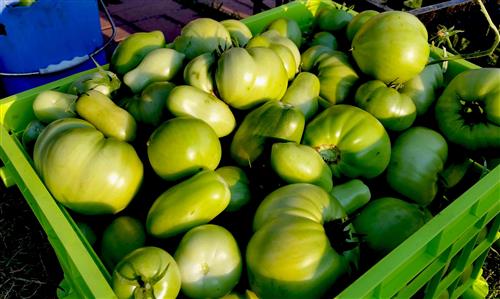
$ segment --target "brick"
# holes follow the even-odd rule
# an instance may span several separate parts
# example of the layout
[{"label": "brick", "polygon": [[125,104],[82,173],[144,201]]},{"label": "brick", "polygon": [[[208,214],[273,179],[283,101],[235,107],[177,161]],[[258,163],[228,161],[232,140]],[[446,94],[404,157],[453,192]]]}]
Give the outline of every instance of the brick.
[{"label": "brick", "polygon": [[[129,35],[138,31],[133,28],[133,27],[123,24],[118,26],[117,25],[116,30],[115,41],[118,42],[122,40]],[[105,38],[106,40],[110,37],[112,32],[111,28],[107,28],[109,29],[105,29],[102,31]]]},{"label": "brick", "polygon": [[138,6],[130,9],[117,11],[113,13],[121,18],[130,22],[134,22],[149,18],[158,16],[163,15],[167,15],[178,21],[180,23],[185,23],[184,20],[192,19],[199,16],[195,11],[183,7],[179,4],[173,1],[163,1],[155,0],[153,1],[149,1]]}]

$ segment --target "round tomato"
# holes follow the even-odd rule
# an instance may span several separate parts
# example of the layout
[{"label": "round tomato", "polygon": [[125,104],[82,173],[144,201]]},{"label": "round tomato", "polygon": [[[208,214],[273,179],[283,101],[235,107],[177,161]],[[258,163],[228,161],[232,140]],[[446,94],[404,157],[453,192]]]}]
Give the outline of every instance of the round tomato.
[{"label": "round tomato", "polygon": [[236,241],[230,232],[221,226],[210,224],[198,226],[190,230],[185,234],[176,250],[174,257],[178,265],[181,275],[181,291],[190,298],[219,298],[229,293],[239,281],[242,270],[242,261],[241,254]]},{"label": "round tomato", "polygon": [[398,11],[391,11],[378,14],[368,19],[356,33],[352,42],[352,54],[361,71],[366,74],[387,84],[392,83],[403,83],[418,75],[423,70],[429,59],[430,48],[428,42],[428,36],[426,28],[419,19],[410,13]]},{"label": "round tomato", "polygon": [[359,108],[348,105],[335,105],[325,110],[313,119],[306,127],[304,134],[303,143],[311,146],[317,150],[323,158],[329,165],[334,175],[338,177],[345,176],[353,178],[358,177],[372,178],[381,174],[385,169],[389,163],[391,155],[391,146],[389,136],[381,123],[373,116],[369,113]]},{"label": "round tomato", "polygon": [[222,155],[220,142],[215,132],[208,124],[201,120],[191,117],[176,117],[165,122],[152,133],[147,144],[147,152],[150,163],[154,171],[162,178],[169,181],[173,181],[190,176],[204,169],[214,170],[219,164]]},{"label": "round tomato", "polygon": [[112,280],[112,284],[113,290],[119,299],[147,298],[168,299],[172,299],[176,298],[180,291],[181,281],[180,273],[177,264],[174,259],[169,253],[162,249],[157,247],[142,247],[135,250],[123,258],[113,271]]}]

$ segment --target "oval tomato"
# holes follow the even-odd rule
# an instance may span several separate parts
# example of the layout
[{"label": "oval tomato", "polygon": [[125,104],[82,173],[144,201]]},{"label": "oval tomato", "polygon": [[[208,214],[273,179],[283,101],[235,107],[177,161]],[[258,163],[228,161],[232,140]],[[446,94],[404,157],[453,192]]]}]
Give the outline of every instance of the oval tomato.
[{"label": "oval tomato", "polygon": [[229,187],[222,177],[217,174],[213,171],[205,170],[184,181],[175,185],[164,192],[155,200],[148,213],[146,224],[148,233],[156,237],[165,238],[179,234],[201,224],[206,224],[222,212],[229,204],[231,195]]},{"label": "oval tomato", "polygon": [[392,154],[386,174],[387,181],[394,190],[423,206],[427,205],[433,200],[437,193],[439,174],[443,170],[448,154],[448,147],[444,138],[436,131],[423,127],[412,127],[401,134],[395,141],[392,150]]},{"label": "oval tomato", "polygon": [[181,85],[174,88],[170,93],[166,101],[166,106],[172,115],[180,117],[181,116],[190,116],[205,121],[214,130],[218,137],[224,137],[232,132],[236,125],[236,121],[234,116],[228,105],[213,95],[191,86],[187,85]]},{"label": "oval tomato", "polygon": [[174,257],[178,265],[181,275],[181,291],[190,298],[219,298],[229,293],[239,281],[242,270],[242,261],[241,254],[236,241],[230,232],[221,226],[210,224],[198,226],[190,230],[185,234],[176,250]]},{"label": "oval tomato", "polygon": [[300,72],[295,78],[289,86],[285,94],[281,100],[281,102],[297,107],[304,115],[306,121],[313,117],[316,113],[318,109],[318,101],[320,90],[320,83],[318,78],[314,74],[306,72]]},{"label": "oval tomato", "polygon": [[151,165],[154,171],[162,178],[169,181],[173,181],[190,176],[204,169],[214,170],[218,165],[221,159],[222,152],[220,142],[215,132],[208,124],[201,120],[191,117],[177,117],[167,121],[157,128],[150,137],[147,144],[147,154]]}]

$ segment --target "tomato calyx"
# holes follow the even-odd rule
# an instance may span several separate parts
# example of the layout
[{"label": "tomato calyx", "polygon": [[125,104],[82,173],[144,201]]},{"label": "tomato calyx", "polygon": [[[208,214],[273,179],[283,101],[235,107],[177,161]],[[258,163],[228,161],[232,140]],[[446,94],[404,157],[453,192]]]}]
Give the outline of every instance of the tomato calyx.
[{"label": "tomato calyx", "polygon": [[337,146],[329,144],[324,144],[314,147],[314,148],[321,156],[325,162],[329,165],[334,164],[338,164],[340,161],[340,154],[341,154],[340,150]]},{"label": "tomato calyx", "polygon": [[137,299],[155,298],[153,286],[157,283],[163,279],[169,269],[171,264],[169,262],[164,269],[160,272],[159,272],[154,275],[149,279],[145,278],[134,266],[133,264],[129,264],[134,270],[134,276],[129,278],[125,277],[126,278],[137,283],[138,287],[134,291],[134,298]]},{"label": "tomato calyx", "polygon": [[460,100],[461,107],[460,114],[464,120],[464,124],[471,126],[481,123],[486,123],[486,114],[484,108],[484,104],[479,101],[468,101]]},{"label": "tomato calyx", "polygon": [[351,221],[344,219],[335,219],[324,224],[323,227],[332,247],[339,253],[350,251],[359,246],[360,242],[354,237],[355,233],[352,232]]}]

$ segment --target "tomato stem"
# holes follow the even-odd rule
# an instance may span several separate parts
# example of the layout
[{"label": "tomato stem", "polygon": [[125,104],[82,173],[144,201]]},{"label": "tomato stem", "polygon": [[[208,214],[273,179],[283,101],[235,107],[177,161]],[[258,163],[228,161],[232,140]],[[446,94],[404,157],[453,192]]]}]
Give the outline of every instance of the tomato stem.
[{"label": "tomato stem", "polygon": [[334,145],[328,145],[324,144],[326,145],[320,145],[316,147],[315,146],[316,151],[320,154],[323,159],[328,165],[333,164],[337,164],[340,160],[340,150]]},{"label": "tomato stem", "polygon": [[472,59],[490,55],[493,53],[500,43],[500,34],[498,29],[492,20],[486,8],[481,0],[476,0],[476,1],[480,7],[480,11],[482,12],[486,19],[490,27],[493,31],[495,35],[495,39],[493,45],[489,49],[472,53],[461,54],[445,57],[440,57],[440,59],[429,62],[427,65],[430,65],[443,62],[460,59]]}]

